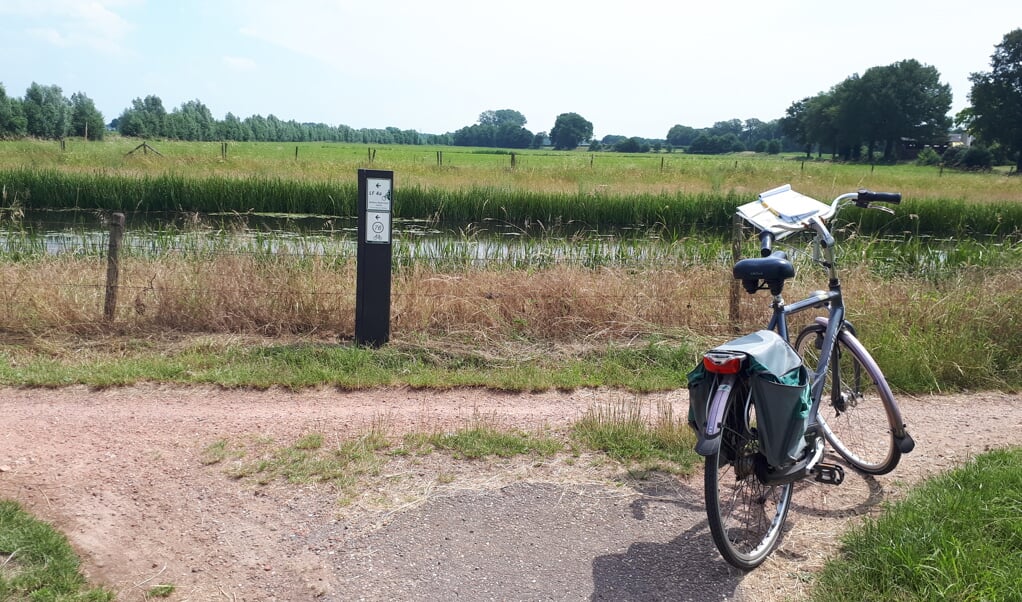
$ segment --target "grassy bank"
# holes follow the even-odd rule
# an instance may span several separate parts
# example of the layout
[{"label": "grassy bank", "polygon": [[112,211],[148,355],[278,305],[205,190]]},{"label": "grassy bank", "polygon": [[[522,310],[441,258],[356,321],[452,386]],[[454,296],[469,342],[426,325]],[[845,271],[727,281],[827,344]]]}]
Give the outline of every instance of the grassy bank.
[{"label": "grassy bank", "polygon": [[85,602],[108,602],[115,599],[114,593],[106,589],[89,587],[80,571],[80,561],[63,535],[56,531],[51,526],[32,517],[12,501],[0,500],[0,600],[71,600]]},{"label": "grassy bank", "polygon": [[840,558],[830,562],[816,579],[813,599],[823,602],[852,600],[877,601],[897,600],[906,601],[952,600],[971,601],[1006,601],[1022,599],[1022,565],[1018,562],[1022,536],[1022,449],[988,452],[968,465],[927,482],[878,518],[854,529],[844,537]]},{"label": "grassy bank", "polygon": [[[607,386],[646,391],[679,388],[700,351],[734,336],[726,294],[731,282],[725,267],[679,264],[654,269],[564,266],[520,270],[411,268],[397,272],[392,283],[391,344],[376,352],[354,347],[354,262],[335,263],[325,258],[265,258],[247,255],[184,258],[174,255],[123,262],[121,298],[113,321],[103,319],[105,261],[67,255],[0,264],[2,289],[0,382],[10,385],[55,386],[76,383],[105,386],[143,381],[301,387],[328,384],[346,388],[399,384],[419,387],[488,386],[510,390]],[[1013,359],[1022,356],[1022,331],[1012,302],[1022,293],[1022,275],[1013,265],[956,268],[935,279],[864,265],[849,270],[844,281],[853,323],[897,390],[915,392],[1020,388],[1022,371]],[[740,332],[761,328],[767,321],[767,297],[741,294]],[[786,293],[793,300],[821,287],[818,270],[804,268]]]}]

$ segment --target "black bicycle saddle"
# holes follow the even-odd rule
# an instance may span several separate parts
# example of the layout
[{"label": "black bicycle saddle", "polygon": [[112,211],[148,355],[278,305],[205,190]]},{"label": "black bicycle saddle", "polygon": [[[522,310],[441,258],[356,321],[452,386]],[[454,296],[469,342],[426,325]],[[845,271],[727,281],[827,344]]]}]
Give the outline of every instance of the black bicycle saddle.
[{"label": "black bicycle saddle", "polygon": [[789,261],[785,252],[781,251],[775,251],[766,257],[742,259],[733,266],[733,275],[735,279],[741,280],[747,292],[753,293],[761,288],[760,283],[765,282],[773,294],[780,294],[784,281],[795,276],[795,270],[793,264]]}]

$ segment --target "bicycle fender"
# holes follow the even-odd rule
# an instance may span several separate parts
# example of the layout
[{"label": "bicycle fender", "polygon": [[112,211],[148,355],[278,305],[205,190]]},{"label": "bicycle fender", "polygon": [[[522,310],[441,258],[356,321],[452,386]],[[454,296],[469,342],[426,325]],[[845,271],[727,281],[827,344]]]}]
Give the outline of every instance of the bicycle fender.
[{"label": "bicycle fender", "polygon": [[726,375],[713,391],[710,396],[711,401],[707,413],[707,421],[705,429],[697,430],[697,442],[695,448],[697,454],[706,457],[717,453],[721,440],[723,416],[727,401],[731,393],[737,375]]}]

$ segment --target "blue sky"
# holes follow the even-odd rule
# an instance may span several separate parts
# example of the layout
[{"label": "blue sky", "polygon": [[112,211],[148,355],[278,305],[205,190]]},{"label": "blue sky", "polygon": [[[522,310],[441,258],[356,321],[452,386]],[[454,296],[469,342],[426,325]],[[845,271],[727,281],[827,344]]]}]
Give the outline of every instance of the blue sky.
[{"label": "blue sky", "polygon": [[393,126],[440,134],[474,123],[482,111],[509,108],[524,113],[533,132],[549,131],[559,113],[577,112],[594,124],[596,138],[609,134],[663,138],[674,123],[703,128],[728,118],[769,120],[781,117],[793,101],[818,93],[867,68],[910,58],[936,67],[954,93],[953,112],[966,107],[970,72],[989,70],[989,56],[1006,33],[1022,26],[1017,0],[904,2],[868,0],[841,3],[795,0],[784,2],[727,1],[477,0],[0,0],[0,80],[9,96],[22,97],[31,82],[60,86],[66,97],[80,91],[92,98],[108,122],[138,98],[159,95],[168,111],[196,98],[204,103],[219,120],[229,111],[240,117],[275,114],[278,118],[368,128]]}]

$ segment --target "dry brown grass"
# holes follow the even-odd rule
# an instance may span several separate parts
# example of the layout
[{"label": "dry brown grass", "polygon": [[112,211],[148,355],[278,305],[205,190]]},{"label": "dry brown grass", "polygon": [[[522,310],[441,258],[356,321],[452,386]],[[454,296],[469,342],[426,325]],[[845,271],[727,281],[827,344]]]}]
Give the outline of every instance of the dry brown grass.
[{"label": "dry brown grass", "polygon": [[[103,260],[62,256],[0,265],[0,332],[28,337],[65,334],[117,334],[148,336],[169,333],[196,333],[271,336],[296,335],[320,338],[354,336],[355,262],[283,256],[263,258],[240,254],[198,260],[175,256],[124,261],[116,317],[111,323],[103,319],[106,266]],[[422,335],[474,341],[547,341],[563,344],[639,339],[682,332],[718,338],[734,332],[728,318],[729,270],[721,266],[669,266],[661,269],[587,268],[557,264],[547,269],[443,272],[420,267],[395,272],[392,285],[392,332],[407,339]],[[852,268],[843,277],[852,318],[875,322],[897,320],[907,328],[924,319],[931,328],[945,305],[968,296],[989,319],[1012,320],[1003,301],[1017,295],[1022,286],[1022,277],[1011,271],[963,275],[960,282],[934,285],[912,278],[880,278],[863,268]],[[764,326],[769,315],[766,294],[751,296],[741,292],[741,332]],[[791,301],[823,286],[818,270],[802,269],[785,294]]]},{"label": "dry brown grass", "polygon": [[[142,334],[171,331],[269,335],[298,334],[348,337],[354,333],[355,269],[354,261],[338,265],[327,260],[280,257],[267,260],[245,255],[221,255],[206,261],[170,256],[155,260],[134,259],[123,262],[116,317],[112,324],[103,320],[106,268],[104,261],[63,256],[0,265],[0,287],[4,291],[0,319],[0,330],[30,335],[48,332]],[[567,266],[530,271],[476,270],[454,273],[417,268],[396,272],[392,284],[392,328],[395,332],[554,340],[630,338],[672,329],[722,329],[727,316],[726,301],[716,296],[727,287],[726,272],[706,267],[639,271],[619,268],[589,269]]]}]

